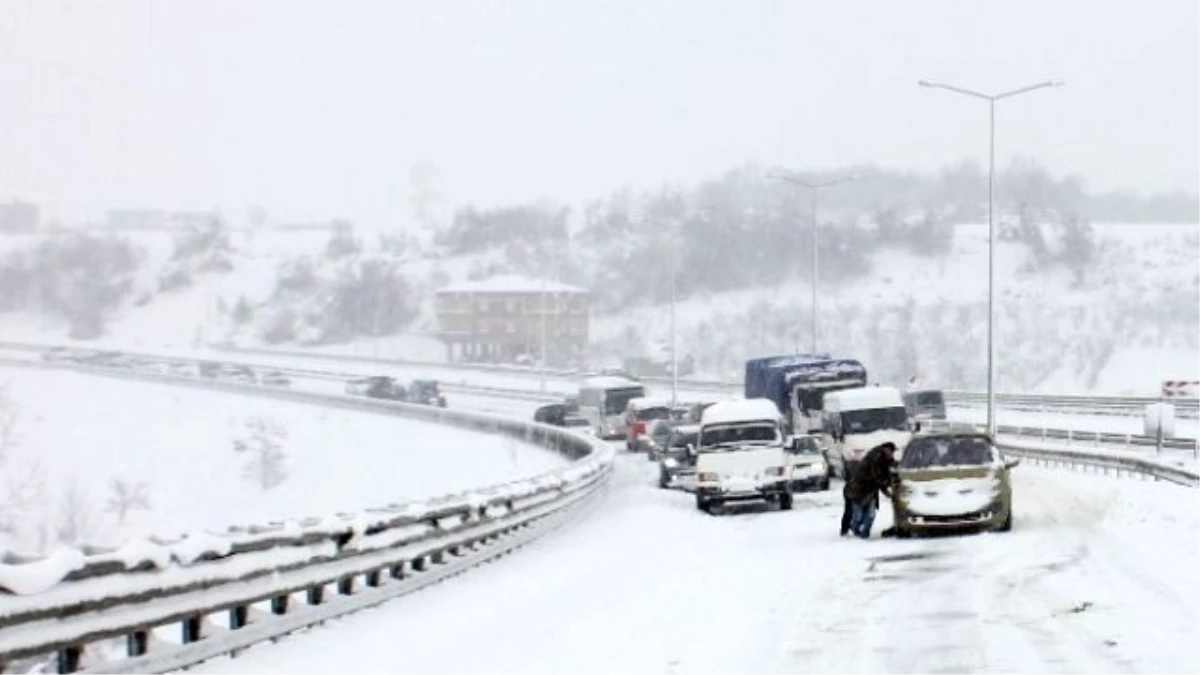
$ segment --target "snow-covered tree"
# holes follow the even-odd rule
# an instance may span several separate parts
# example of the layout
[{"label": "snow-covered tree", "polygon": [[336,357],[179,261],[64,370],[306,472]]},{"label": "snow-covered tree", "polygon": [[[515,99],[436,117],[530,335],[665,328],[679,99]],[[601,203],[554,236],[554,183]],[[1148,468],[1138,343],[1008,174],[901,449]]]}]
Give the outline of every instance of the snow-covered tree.
[{"label": "snow-covered tree", "polygon": [[120,478],[115,477],[110,480],[110,494],[106,506],[106,511],[117,515],[118,524],[124,525],[129,512],[136,509],[149,509],[149,503],[146,482],[133,482]]},{"label": "snow-covered tree", "polygon": [[288,477],[286,465],[286,452],[282,441],[287,438],[287,430],[274,421],[259,417],[253,417],[245,422],[246,436],[234,440],[234,452],[250,456],[249,461],[244,465],[243,474],[246,479],[253,481],[263,490],[269,490],[283,483]]}]

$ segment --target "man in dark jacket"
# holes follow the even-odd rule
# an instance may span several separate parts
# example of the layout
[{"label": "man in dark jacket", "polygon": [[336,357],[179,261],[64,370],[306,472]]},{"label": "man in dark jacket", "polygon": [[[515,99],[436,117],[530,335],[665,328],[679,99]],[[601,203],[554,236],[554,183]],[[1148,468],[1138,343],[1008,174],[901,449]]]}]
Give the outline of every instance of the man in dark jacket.
[{"label": "man in dark jacket", "polygon": [[898,449],[895,444],[888,442],[872,448],[861,461],[845,487],[844,495],[850,506],[850,531],[860,538],[869,538],[878,503],[878,493],[882,492],[886,497],[891,498],[892,477],[891,472],[896,463],[895,455]]}]

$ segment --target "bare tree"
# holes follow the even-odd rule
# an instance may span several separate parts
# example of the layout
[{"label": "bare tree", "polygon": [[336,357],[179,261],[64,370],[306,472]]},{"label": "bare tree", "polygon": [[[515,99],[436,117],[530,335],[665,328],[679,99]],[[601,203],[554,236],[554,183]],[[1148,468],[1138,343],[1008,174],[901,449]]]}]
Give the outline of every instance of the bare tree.
[{"label": "bare tree", "polygon": [[92,518],[93,506],[87,492],[75,481],[71,481],[64,490],[62,498],[59,504],[59,521],[57,531],[58,539],[61,543],[75,545],[82,544],[92,534],[94,525]]},{"label": "bare tree", "polygon": [[5,476],[4,493],[0,502],[0,532],[15,533],[22,525],[26,525],[38,519],[38,512],[45,498],[46,477],[44,469],[39,462],[33,462],[18,469],[12,466],[5,467]]},{"label": "bare tree", "polygon": [[287,436],[287,430],[276,422],[260,417],[253,417],[245,422],[247,436],[234,440],[234,452],[248,454],[251,458],[244,467],[243,474],[246,479],[254,481],[265,491],[281,485],[288,477],[286,466],[286,453],[282,442]]},{"label": "bare tree", "polygon": [[110,480],[110,494],[106,506],[106,511],[117,515],[119,525],[124,525],[129,512],[136,509],[144,510],[149,508],[149,502],[146,483],[142,482],[133,483],[120,478],[115,477]]},{"label": "bare tree", "polygon": [[0,463],[3,463],[18,442],[17,426],[20,416],[20,408],[9,392],[7,384],[0,384]]}]

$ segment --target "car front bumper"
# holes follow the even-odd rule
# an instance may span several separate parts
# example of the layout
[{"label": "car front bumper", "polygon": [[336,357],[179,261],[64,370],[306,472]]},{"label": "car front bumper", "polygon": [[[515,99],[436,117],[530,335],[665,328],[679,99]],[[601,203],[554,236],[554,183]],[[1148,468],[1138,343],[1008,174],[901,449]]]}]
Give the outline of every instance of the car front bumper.
[{"label": "car front bumper", "polygon": [[940,532],[997,529],[1007,520],[1010,509],[1000,504],[996,504],[970,513],[947,515],[927,515],[901,510],[897,515],[896,524],[905,530],[912,532]]},{"label": "car front bumper", "polygon": [[747,501],[765,499],[784,493],[790,492],[788,480],[784,479],[769,481],[759,481],[752,484],[748,482],[731,482],[716,484],[709,483],[695,486],[695,492],[700,496],[707,499],[715,499],[723,501]]}]

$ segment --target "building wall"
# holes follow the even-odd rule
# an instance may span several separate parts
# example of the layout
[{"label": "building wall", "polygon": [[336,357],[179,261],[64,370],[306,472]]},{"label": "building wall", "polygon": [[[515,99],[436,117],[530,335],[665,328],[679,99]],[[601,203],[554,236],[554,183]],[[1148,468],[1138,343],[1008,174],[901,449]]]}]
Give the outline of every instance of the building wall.
[{"label": "building wall", "polygon": [[[536,354],[540,345],[542,325],[542,294],[526,292],[487,292],[463,293],[441,292],[436,295],[435,309],[438,319],[440,339],[449,345],[480,345],[501,350],[500,357],[510,357],[520,353]],[[582,353],[589,340],[589,299],[586,294],[547,292],[545,298],[545,319],[548,357]]]}]

